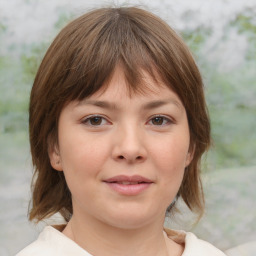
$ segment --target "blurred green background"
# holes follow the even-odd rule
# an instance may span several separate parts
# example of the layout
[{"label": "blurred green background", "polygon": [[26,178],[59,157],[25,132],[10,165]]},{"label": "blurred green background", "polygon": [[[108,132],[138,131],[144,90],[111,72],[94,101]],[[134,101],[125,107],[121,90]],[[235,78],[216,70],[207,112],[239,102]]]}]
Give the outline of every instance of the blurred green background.
[{"label": "blurred green background", "polygon": [[[255,204],[256,158],[256,47],[256,1],[194,1],[183,1],[129,1],[130,4],[140,4],[163,18],[178,31],[190,47],[201,70],[205,84],[205,89],[211,120],[214,145],[205,158],[203,164],[207,205],[206,215],[196,227],[189,226],[188,213],[179,216],[178,227],[191,228],[202,238],[211,242],[220,248],[225,249],[250,240],[256,240],[256,208]],[[0,234],[0,240],[4,241],[4,245],[0,245],[0,255],[11,255],[35,238],[39,228],[32,227],[26,220],[27,207],[30,195],[29,186],[32,172],[30,162],[28,139],[28,103],[30,90],[38,67],[51,41],[62,27],[74,17],[92,7],[99,6],[106,1],[58,1],[21,0],[9,1],[0,1],[0,169],[0,222],[4,232]],[[23,238],[13,242],[13,238],[18,236]],[[175,226],[172,221],[168,221],[168,225]]]}]

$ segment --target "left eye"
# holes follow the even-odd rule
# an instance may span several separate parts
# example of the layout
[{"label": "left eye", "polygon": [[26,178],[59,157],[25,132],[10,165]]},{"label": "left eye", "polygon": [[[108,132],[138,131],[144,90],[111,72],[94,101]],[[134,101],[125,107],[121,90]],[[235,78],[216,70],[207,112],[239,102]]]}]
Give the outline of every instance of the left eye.
[{"label": "left eye", "polygon": [[82,121],[82,123],[90,126],[98,126],[102,125],[107,124],[107,120],[104,118],[100,116],[92,116],[90,117],[89,117]]},{"label": "left eye", "polygon": [[156,116],[152,118],[151,118],[149,122],[151,124],[156,126],[160,126],[165,125],[171,123],[171,120],[163,116]]}]

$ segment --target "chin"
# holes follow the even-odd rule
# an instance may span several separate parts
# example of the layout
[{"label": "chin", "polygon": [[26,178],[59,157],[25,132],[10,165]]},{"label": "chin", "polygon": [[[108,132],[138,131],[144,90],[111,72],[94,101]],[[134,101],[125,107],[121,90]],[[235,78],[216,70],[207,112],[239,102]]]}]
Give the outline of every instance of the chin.
[{"label": "chin", "polygon": [[124,211],[120,212],[116,212],[110,217],[104,216],[105,218],[104,222],[111,226],[122,229],[130,230],[134,229],[138,229],[142,227],[146,226],[155,222],[159,222],[159,223],[164,221],[165,214],[165,210],[164,209],[163,214],[159,215],[159,211],[155,212],[147,210],[143,210],[139,209],[135,210],[135,209],[128,208]]}]

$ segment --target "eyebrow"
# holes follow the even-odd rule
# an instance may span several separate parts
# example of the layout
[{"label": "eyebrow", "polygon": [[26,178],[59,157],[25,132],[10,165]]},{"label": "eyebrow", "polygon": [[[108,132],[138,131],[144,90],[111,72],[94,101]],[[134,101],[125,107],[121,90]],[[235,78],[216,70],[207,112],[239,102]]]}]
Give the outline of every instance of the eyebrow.
[{"label": "eyebrow", "polygon": [[117,109],[117,108],[116,104],[115,104],[111,102],[105,101],[89,100],[86,100],[79,102],[78,106],[79,105],[91,105],[96,106],[101,108],[112,109]]},{"label": "eyebrow", "polygon": [[165,100],[160,100],[154,101],[147,103],[144,105],[143,104],[143,109],[148,110],[160,107],[168,104],[172,104],[178,106],[176,107],[180,108],[182,107],[181,102],[180,104],[177,100],[171,99],[167,99]]},{"label": "eyebrow", "polygon": [[[174,99],[167,99],[165,100],[160,100],[152,101],[147,103],[142,106],[142,109],[146,110],[150,110],[156,108],[169,104],[171,104],[175,105],[180,109],[182,108],[182,104],[178,101]],[[114,103],[106,101],[90,100],[85,100],[81,102],[80,101],[78,105],[91,105],[96,106],[102,108],[109,109],[111,110],[118,109],[117,105]]]}]

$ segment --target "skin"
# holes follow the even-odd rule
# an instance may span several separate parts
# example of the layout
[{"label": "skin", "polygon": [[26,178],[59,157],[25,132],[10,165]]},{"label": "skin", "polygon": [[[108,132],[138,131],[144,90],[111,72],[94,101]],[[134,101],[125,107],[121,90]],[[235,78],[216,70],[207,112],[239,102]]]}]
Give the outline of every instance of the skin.
[{"label": "skin", "polygon": [[[73,210],[73,215],[63,232],[67,236],[95,256],[102,255],[169,255],[174,256],[181,255],[184,248],[165,236],[163,232],[163,226],[166,209],[175,198],[183,178],[185,167],[189,165],[193,157],[189,149],[190,140],[188,123],[185,109],[177,95],[163,84],[154,82],[149,75],[145,74],[145,81],[150,90],[146,93],[129,95],[122,70],[117,68],[106,90],[98,92],[81,102],[70,102],[62,111],[59,119],[58,136],[59,144],[49,154],[52,166],[59,171],[63,171],[72,196]],[[153,182],[143,191],[135,195],[125,195],[114,190],[103,181],[117,175],[140,175]]]}]

